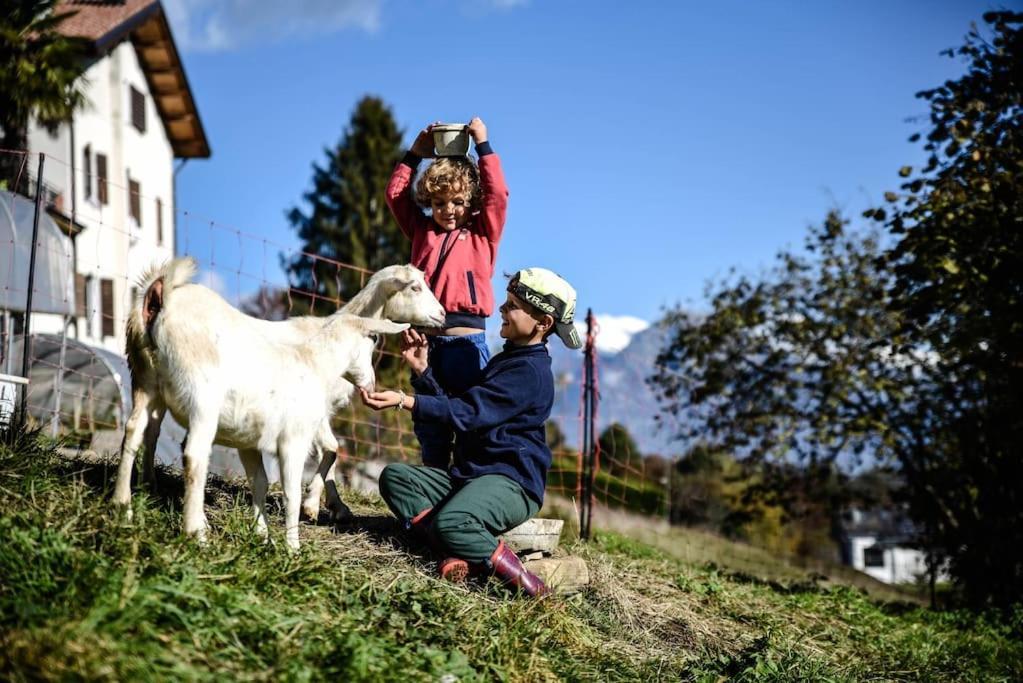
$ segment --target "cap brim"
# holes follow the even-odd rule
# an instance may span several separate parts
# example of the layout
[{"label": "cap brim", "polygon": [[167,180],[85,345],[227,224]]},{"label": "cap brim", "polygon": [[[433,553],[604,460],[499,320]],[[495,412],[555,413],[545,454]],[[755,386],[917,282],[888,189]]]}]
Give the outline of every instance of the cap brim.
[{"label": "cap brim", "polygon": [[574,325],[570,323],[557,323],[555,326],[555,332],[567,347],[571,349],[578,349],[582,347],[582,341]]}]

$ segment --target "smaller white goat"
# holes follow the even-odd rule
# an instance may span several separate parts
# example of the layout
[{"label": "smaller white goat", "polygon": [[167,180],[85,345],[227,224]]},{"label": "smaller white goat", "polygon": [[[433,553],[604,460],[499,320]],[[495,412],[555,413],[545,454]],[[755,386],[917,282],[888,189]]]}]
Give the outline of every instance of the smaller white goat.
[{"label": "smaller white goat", "polygon": [[[237,448],[252,488],[252,508],[258,533],[266,534],[264,506],[267,484],[260,451],[277,454],[286,508],[287,544],[297,549],[302,468],[315,438],[324,429],[337,406],[350,400],[353,386],[372,387],[374,333],[400,333],[409,324],[392,322],[391,318],[418,325],[437,326],[443,322],[443,309],[426,286],[421,272],[410,266],[394,266],[378,271],[347,307],[323,320],[307,338],[281,325],[252,318],[236,310],[210,289],[188,282],[195,272],[194,260],[180,258],[152,271],[142,280],[139,298],[128,322],[128,356],[132,374],[133,409],[126,426],[114,499],[117,504],[128,505],[133,457],[143,441],[155,440],[165,410],[190,431],[184,454],[185,485],[184,530],[205,541],[207,525],[202,503],[211,445],[215,443]],[[370,317],[354,316],[345,309],[365,311]]]}]

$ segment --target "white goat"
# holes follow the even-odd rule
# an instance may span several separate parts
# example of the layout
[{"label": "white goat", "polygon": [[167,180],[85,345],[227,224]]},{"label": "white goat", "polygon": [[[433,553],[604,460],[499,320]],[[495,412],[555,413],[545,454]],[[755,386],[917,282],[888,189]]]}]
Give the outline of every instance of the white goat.
[{"label": "white goat", "polygon": [[[266,322],[244,315],[206,287],[187,283],[196,271],[192,259],[178,259],[144,276],[138,301],[129,318],[127,352],[132,375],[133,409],[126,426],[114,499],[117,504],[130,504],[130,479],[135,453],[145,440],[147,465],[166,409],[190,432],[184,452],[185,487],[184,530],[205,540],[207,527],[203,506],[203,493],[212,442],[238,449],[252,488],[252,508],[258,533],[266,534],[264,506],[267,483],[260,450],[277,454],[286,508],[288,546],[298,548],[298,518],[302,468],[315,438],[333,441],[328,419],[339,404],[349,402],[354,386],[341,378],[345,375],[358,386],[373,386],[373,333],[397,333],[409,325],[390,321],[390,317],[418,325],[437,326],[443,323],[444,311],[426,285],[421,272],[410,266],[394,266],[378,271],[347,307],[314,325]],[[366,318],[350,314],[350,310],[365,312]],[[300,334],[307,327],[311,337]]]},{"label": "white goat", "polygon": [[[321,496],[326,483],[327,487],[327,505],[332,521],[340,521],[351,513],[338,494],[335,483],[335,471],[339,444],[333,433],[328,419],[321,425],[314,442],[315,449],[321,456],[316,472],[309,483],[301,507],[302,512],[314,521],[318,516]],[[266,322],[265,330],[267,335],[283,343],[299,343],[316,333],[323,324],[323,318],[318,316],[299,316],[282,321]],[[380,295],[387,290],[377,287],[372,287],[368,285],[337,312],[364,317],[380,319],[384,317],[383,302]],[[396,275],[406,281],[412,279],[420,281],[408,286],[412,292],[418,292],[426,289],[425,279],[421,272],[410,266],[406,266],[407,271]],[[347,391],[341,390],[342,399],[335,405],[335,412],[347,406],[355,388],[350,385]],[[443,316],[431,324],[438,326],[443,325]],[[399,319],[394,320],[400,322],[413,322]],[[347,381],[342,378],[342,386]]]}]

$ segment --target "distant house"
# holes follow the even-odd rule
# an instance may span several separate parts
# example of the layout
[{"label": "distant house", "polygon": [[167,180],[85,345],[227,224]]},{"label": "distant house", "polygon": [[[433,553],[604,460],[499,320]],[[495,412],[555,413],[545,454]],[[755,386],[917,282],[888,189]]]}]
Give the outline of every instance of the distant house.
[{"label": "distant house", "polygon": [[913,523],[899,510],[881,509],[866,511],[853,508],[843,513],[842,528],[842,556],[845,563],[883,582],[891,584],[915,582],[927,576],[928,572],[925,553],[912,546],[917,534]]},{"label": "distant house", "polygon": [[[93,47],[84,79],[88,104],[53,135],[33,121],[29,125],[29,150],[46,154],[42,189],[49,214],[73,241],[75,315],[33,315],[32,331],[58,333],[66,324],[70,336],[120,352],[124,349],[124,324],[137,276],[151,263],[169,258],[175,254],[175,159],[209,158],[210,148],[162,6],[158,0],[65,0],[57,5],[55,13],[77,12],[58,27],[62,33],[87,38]],[[36,167],[27,169],[35,183]]]}]

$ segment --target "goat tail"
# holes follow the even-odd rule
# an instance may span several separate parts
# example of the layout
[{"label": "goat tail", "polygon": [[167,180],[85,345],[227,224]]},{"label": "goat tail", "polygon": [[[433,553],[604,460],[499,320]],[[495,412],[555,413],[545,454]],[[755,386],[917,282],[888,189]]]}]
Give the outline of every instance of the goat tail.
[{"label": "goat tail", "polygon": [[151,344],[148,332],[157,316],[165,305],[167,298],[176,287],[188,283],[197,273],[197,265],[193,257],[184,257],[156,264],[144,271],[137,281],[137,293],[126,325],[127,353],[130,362],[132,356],[149,348]]}]

